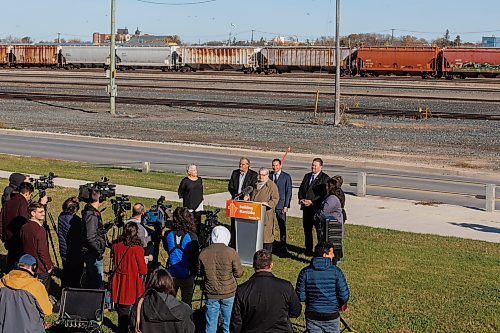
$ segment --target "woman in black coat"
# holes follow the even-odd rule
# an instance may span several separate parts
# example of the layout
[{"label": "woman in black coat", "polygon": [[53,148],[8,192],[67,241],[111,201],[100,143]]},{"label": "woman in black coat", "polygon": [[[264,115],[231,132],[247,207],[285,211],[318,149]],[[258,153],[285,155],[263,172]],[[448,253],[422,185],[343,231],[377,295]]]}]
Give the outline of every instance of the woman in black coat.
[{"label": "woman in black coat", "polygon": [[82,220],[77,214],[80,207],[78,197],[70,197],[63,202],[62,211],[58,218],[57,232],[59,243],[59,250],[62,261],[63,269],[62,277],[61,281],[62,287],[66,287],[81,288],[80,280],[83,273],[83,262],[81,258],[82,236],[81,237],[82,224]]},{"label": "woman in black coat", "polygon": [[144,295],[139,300],[133,308],[131,318],[132,328],[131,332],[138,333],[154,333],[158,332],[185,333],[191,333],[195,331],[195,327],[191,318],[193,313],[192,309],[186,304],[178,300],[174,296],[173,280],[169,272],[161,268],[154,271],[148,281]]}]

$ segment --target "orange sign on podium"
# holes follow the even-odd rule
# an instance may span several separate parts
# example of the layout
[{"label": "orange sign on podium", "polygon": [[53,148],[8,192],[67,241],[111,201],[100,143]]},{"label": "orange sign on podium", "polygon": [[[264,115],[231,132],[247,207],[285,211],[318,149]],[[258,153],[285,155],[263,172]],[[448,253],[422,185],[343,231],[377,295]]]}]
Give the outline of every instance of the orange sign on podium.
[{"label": "orange sign on podium", "polygon": [[242,201],[234,200],[226,200],[226,216],[232,218],[254,220],[260,220],[262,216],[262,204],[257,202]]}]

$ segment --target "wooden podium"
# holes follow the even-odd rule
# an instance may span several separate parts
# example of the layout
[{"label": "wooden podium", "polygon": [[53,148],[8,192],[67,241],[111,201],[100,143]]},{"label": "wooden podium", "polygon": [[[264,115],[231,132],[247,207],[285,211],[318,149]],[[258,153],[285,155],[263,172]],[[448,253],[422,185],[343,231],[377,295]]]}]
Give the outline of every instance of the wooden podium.
[{"label": "wooden podium", "polygon": [[264,225],[266,208],[262,203],[258,202],[235,200],[226,200],[226,216],[235,219],[236,251],[239,253],[242,264],[252,266],[254,253],[263,248],[264,234]]}]

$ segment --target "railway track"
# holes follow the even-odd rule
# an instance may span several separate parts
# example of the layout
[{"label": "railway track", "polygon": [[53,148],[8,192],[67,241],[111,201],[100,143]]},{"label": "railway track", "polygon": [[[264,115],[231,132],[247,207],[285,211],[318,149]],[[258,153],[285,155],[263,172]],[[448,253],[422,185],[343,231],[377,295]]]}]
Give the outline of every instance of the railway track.
[{"label": "railway track", "polygon": [[[120,82],[121,81],[147,81],[146,79],[125,77],[118,80],[119,86],[126,87],[166,88],[173,89],[197,89],[191,84],[196,83],[240,84],[259,85],[306,86],[313,88],[334,88],[334,82],[326,82],[302,81],[298,82],[288,81],[272,81],[250,80],[232,80],[199,78],[194,81],[188,78],[162,79],[155,79],[155,85],[137,83],[133,84]],[[452,86],[452,87],[436,85],[414,85],[390,84],[356,83],[344,82],[340,85],[344,88],[350,88],[354,89],[358,88],[391,89],[419,90],[428,91],[479,92],[490,93],[500,93],[500,86],[484,87],[460,87]],[[93,81],[100,81],[99,83],[62,81],[40,80],[33,81],[20,79],[6,80],[0,80],[0,82],[8,83],[29,84],[60,85],[69,85],[74,84],[90,86],[95,85],[106,85],[106,80],[102,78],[84,77]],[[175,85],[162,86],[157,84],[161,82],[169,83],[176,82],[184,82],[191,85],[185,85],[183,86]],[[302,93],[298,91],[295,93]]]},{"label": "railway track", "polygon": [[[185,108],[196,107],[226,109],[240,109],[294,111],[299,112],[309,111],[313,108],[307,105],[260,103],[222,102],[220,101],[200,100],[157,98],[124,97],[117,98],[117,103],[137,105],[163,105],[171,107]],[[25,93],[17,92],[0,92],[0,99],[39,101],[66,102],[93,103],[108,103],[110,99],[106,96],[94,96],[70,94]],[[345,113],[361,115],[384,116],[396,117],[419,118],[425,117],[424,113],[416,111],[390,109],[368,108],[351,108]],[[469,113],[445,112],[433,112],[427,116],[435,118],[458,119],[479,120],[500,121],[500,115]],[[334,111],[330,108],[322,106],[318,108],[318,112],[328,113]]]},{"label": "railway track", "polygon": [[[254,77],[305,78],[334,79],[335,75],[325,72],[316,72],[312,73],[300,72],[295,72],[279,74],[270,76],[262,74],[246,74],[242,72],[222,71],[200,70],[201,71],[180,73],[176,72],[162,72],[158,70],[142,69],[137,70],[131,70],[119,71],[119,75],[125,74],[126,75],[130,74],[149,75],[156,77],[185,75],[195,77],[211,76],[224,77]],[[50,71],[45,68],[33,68],[15,69],[13,70],[8,68],[4,69],[0,68],[0,75],[4,72],[9,72],[14,73],[18,72],[23,73],[29,72],[36,73],[74,73],[101,74],[105,72],[103,68],[60,69],[55,69]],[[364,81],[373,81],[426,82],[433,80],[431,79],[423,79],[418,76],[399,76],[391,75],[393,76],[343,77],[343,79],[350,79]],[[466,79],[457,79],[449,82],[484,83],[491,84],[500,84],[500,78],[468,78]]]}]

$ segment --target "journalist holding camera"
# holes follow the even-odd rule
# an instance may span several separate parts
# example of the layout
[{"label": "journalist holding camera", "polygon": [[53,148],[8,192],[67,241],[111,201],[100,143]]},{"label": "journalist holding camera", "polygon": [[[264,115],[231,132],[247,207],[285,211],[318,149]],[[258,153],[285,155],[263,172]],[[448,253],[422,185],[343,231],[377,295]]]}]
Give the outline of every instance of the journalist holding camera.
[{"label": "journalist holding camera", "polygon": [[82,212],[82,258],[85,265],[85,270],[87,279],[85,287],[92,289],[102,289],[103,269],[103,258],[106,246],[106,233],[99,208],[101,204],[101,190],[90,188],[86,188],[81,196],[80,194],[80,200],[87,202]]}]

